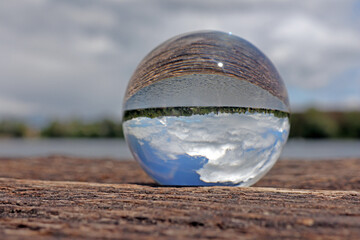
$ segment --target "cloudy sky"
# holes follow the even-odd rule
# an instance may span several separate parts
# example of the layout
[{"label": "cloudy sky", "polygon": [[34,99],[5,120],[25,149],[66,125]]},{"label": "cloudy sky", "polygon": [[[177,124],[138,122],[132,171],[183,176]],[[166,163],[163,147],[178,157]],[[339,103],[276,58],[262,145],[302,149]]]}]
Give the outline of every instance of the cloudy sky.
[{"label": "cloudy sky", "polygon": [[0,2],[0,116],[41,117],[65,117],[76,116],[80,117],[121,116],[122,101],[127,82],[139,61],[156,46],[174,35],[195,30],[210,29],[231,32],[250,41],[265,53],[273,62],[282,76],[289,91],[291,105],[293,109],[300,109],[311,105],[330,108],[360,108],[360,1],[350,0],[335,1],[329,0],[307,1],[229,0],[221,1],[209,0],[205,1],[195,0],[164,1],[110,0],[86,1],[75,0],[61,1],[39,0],[5,0]]},{"label": "cloudy sky", "polygon": [[[124,123],[124,129],[131,149],[138,149],[137,144],[141,144],[141,151],[133,151],[137,159],[141,158],[150,175],[154,175],[164,172],[152,169],[159,165],[176,170],[183,169],[199,174],[201,180],[205,182],[231,182],[235,184],[248,181],[253,182],[272,166],[278,158],[285,143],[289,132],[289,123],[287,118],[278,118],[270,114],[257,113],[253,114],[229,114],[221,113],[217,115],[212,113],[208,115],[195,115],[187,117],[146,118],[142,117],[129,120]],[[209,161],[199,168],[189,169],[188,165],[195,161],[203,161],[198,157],[203,157]],[[164,184],[179,184],[182,179],[171,179],[177,175],[173,172]],[[177,164],[165,163],[160,161],[175,161]],[[131,136],[136,137],[137,141],[131,141]],[[188,161],[189,156],[193,157]],[[155,159],[156,164],[152,163]]]}]

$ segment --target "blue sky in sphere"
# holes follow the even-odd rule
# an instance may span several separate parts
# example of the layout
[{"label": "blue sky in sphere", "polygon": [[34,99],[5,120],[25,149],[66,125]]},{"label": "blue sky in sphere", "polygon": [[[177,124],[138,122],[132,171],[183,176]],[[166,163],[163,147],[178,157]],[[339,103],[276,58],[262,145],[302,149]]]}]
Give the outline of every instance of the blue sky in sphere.
[{"label": "blue sky in sphere", "polygon": [[144,170],[154,179],[158,182],[167,185],[211,185],[204,182],[200,180],[200,175],[196,173],[196,170],[201,169],[203,165],[207,163],[207,159],[203,157],[194,157],[184,154],[182,155],[178,155],[176,160],[165,161],[159,158],[157,149],[151,146],[150,143],[145,140],[140,145],[138,140],[133,136],[129,136],[128,141],[131,147],[131,149],[137,153],[138,158],[142,160],[140,163]]},{"label": "blue sky in sphere", "polygon": [[286,141],[289,131],[289,123],[287,118],[279,118],[271,114],[257,113],[233,114],[221,113],[217,114],[212,113],[204,115],[180,116],[172,116],[153,118],[141,117],[128,120],[124,122],[124,132],[131,150],[147,173],[162,184],[174,184],[189,185],[204,182],[208,183],[233,184],[250,181],[274,164],[280,154],[282,148]]},{"label": "blue sky in sphere", "polygon": [[324,109],[360,109],[360,0],[281,1],[275,0],[244,1],[230,0],[155,1],[137,0],[130,1],[96,0],[85,1],[75,0],[56,1],[44,0],[15,0],[0,2],[0,117],[10,116],[30,118],[66,118],[71,117],[90,118],[106,116],[122,117],[122,101],[128,81],[140,60],[155,47],[169,38],[182,33],[204,29],[230,32],[251,42],[267,55],[278,69],[288,89],[292,109],[296,111],[312,106]]}]

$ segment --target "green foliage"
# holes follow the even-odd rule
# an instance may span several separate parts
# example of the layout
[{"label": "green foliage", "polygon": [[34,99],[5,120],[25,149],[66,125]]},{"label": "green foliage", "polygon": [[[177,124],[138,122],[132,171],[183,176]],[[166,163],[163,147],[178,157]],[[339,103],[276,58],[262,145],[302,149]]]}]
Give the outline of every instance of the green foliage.
[{"label": "green foliage", "polygon": [[74,120],[65,122],[53,121],[48,124],[41,132],[41,136],[43,137],[58,138],[62,137],[75,138],[123,138],[122,124],[120,122],[116,122],[108,119],[105,119],[100,121],[87,123],[79,120]]},{"label": "green foliage", "polygon": [[0,123],[0,137],[13,137],[18,138],[25,137],[27,132],[27,128],[25,124],[23,122],[16,120],[11,119],[7,119],[5,120],[1,120]]},{"label": "green foliage", "polygon": [[[46,125],[41,131],[31,128],[21,121],[12,119],[0,120],[0,137],[12,137],[19,138],[24,137],[65,138],[123,138],[122,124],[120,121],[116,121],[109,119],[88,122],[77,119],[65,121],[61,121],[55,120]],[[313,109],[310,109],[303,113],[293,113],[290,117],[291,128],[290,133],[290,138],[355,138],[360,139],[360,112],[324,112]],[[230,107],[180,107],[176,108],[166,108],[148,109],[127,111],[124,116],[124,121],[135,117],[144,116],[154,118],[160,116],[190,116],[194,114],[225,113],[237,113],[242,114],[248,112],[259,112],[267,114],[273,114],[278,117],[288,117],[288,113],[274,110]]]},{"label": "green foliage", "polygon": [[303,113],[296,113],[292,114],[290,118],[291,128],[290,133],[290,137],[303,138],[314,138],[312,139],[321,138],[360,138],[360,112],[322,112],[314,109],[310,109]]},{"label": "green foliage", "polygon": [[169,107],[165,108],[157,108],[139,109],[126,111],[124,115],[124,121],[130,120],[130,119],[138,117],[144,117],[153,118],[165,116],[182,116],[203,115],[213,113],[217,114],[220,113],[238,113],[240,114],[248,112],[251,113],[256,113],[275,114],[273,115],[280,118],[289,117],[289,113],[280,111],[278,110],[274,110],[259,108],[232,107]]},{"label": "green foliage", "polygon": [[348,112],[342,116],[339,121],[339,137],[346,138],[359,138],[360,140],[360,112]]}]

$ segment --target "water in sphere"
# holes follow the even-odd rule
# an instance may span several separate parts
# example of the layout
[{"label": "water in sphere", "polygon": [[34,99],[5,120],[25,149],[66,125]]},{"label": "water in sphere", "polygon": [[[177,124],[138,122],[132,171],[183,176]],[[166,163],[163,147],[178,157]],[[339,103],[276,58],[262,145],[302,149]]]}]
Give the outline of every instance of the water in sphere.
[{"label": "water in sphere", "polygon": [[210,186],[214,185],[231,186],[249,186],[259,180],[276,162],[287,139],[289,131],[289,104],[286,88],[274,66],[264,54],[249,42],[231,34],[215,31],[200,31],[177,36],[163,43],[147,55],[138,66],[129,83],[124,101],[123,127],[126,140],[134,157],[148,174],[157,182],[164,185],[183,185]]}]

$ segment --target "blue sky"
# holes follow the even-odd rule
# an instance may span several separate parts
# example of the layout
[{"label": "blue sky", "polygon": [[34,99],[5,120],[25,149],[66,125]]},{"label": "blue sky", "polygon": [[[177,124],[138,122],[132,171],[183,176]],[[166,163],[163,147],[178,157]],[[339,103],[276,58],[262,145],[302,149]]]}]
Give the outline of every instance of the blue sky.
[{"label": "blue sky", "polygon": [[256,176],[269,169],[277,160],[286,141],[289,131],[289,122],[287,118],[278,118],[270,114],[255,113],[237,114],[212,114],[205,115],[197,115],[182,117],[144,118],[135,118],[124,122],[124,131],[130,146],[136,158],[142,160],[142,165],[151,176],[165,184],[174,184],[174,180],[179,183],[177,171],[184,170],[184,172],[194,170],[192,180],[197,179],[195,172],[200,176],[200,180],[207,182],[236,183],[244,181],[253,181]]},{"label": "blue sky", "polygon": [[122,116],[122,101],[127,83],[137,65],[145,55],[160,43],[175,35],[191,31],[209,29],[231,32],[250,41],[265,53],[273,62],[280,72],[289,91],[292,109],[299,110],[312,106],[328,109],[360,109],[360,1],[351,0],[287,1],[279,0],[275,1],[255,0],[240,1],[234,0],[217,1],[213,0],[203,1],[199,0],[165,1],[110,0],[86,1],[15,0],[0,2],[0,116],[37,117],[79,117]]}]

